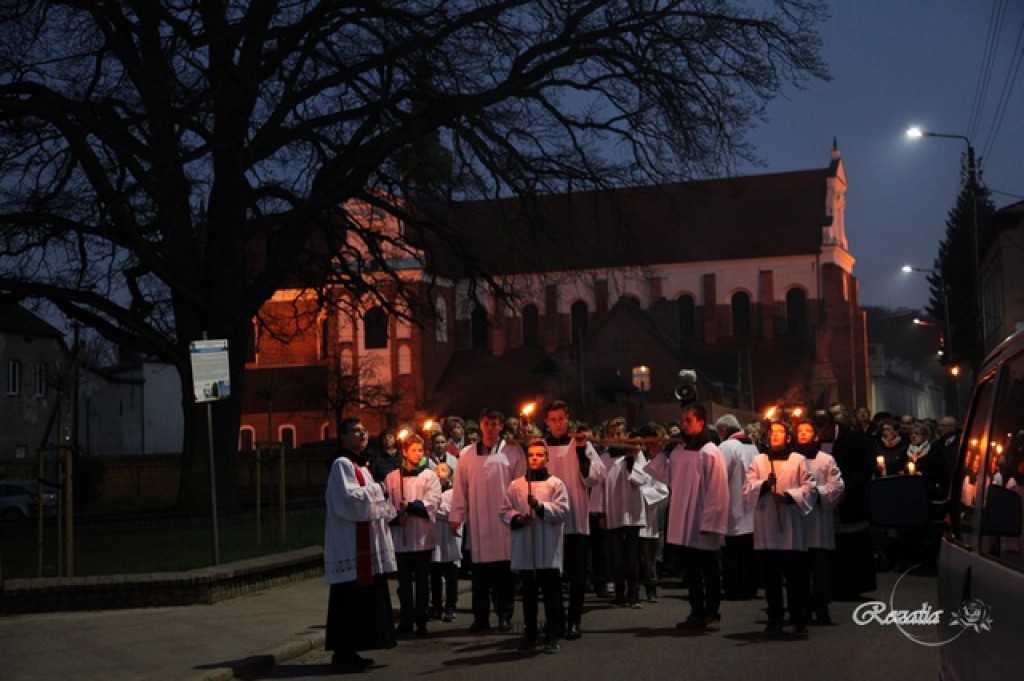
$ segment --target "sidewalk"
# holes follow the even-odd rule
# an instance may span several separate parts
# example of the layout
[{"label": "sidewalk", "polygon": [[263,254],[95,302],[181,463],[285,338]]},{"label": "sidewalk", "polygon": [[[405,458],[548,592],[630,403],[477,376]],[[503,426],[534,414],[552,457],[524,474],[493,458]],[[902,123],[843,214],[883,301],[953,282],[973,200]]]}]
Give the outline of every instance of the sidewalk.
[{"label": "sidewalk", "polygon": [[38,679],[108,679],[229,680],[237,670],[272,664],[323,646],[328,588],[321,576],[209,605],[21,615],[0,618],[0,653],[4,679],[15,681]]}]

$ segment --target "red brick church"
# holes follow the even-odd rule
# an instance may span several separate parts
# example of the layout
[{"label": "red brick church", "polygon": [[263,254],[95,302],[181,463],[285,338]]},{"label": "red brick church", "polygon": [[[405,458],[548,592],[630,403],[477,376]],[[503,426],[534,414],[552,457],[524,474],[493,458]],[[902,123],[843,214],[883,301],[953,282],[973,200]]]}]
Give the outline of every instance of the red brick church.
[{"label": "red brick church", "polygon": [[[272,439],[295,445],[334,437],[337,416],[358,412],[373,432],[424,417],[454,414],[473,417],[487,404],[515,414],[524,402],[558,397],[569,402],[574,416],[593,422],[622,414],[631,421],[678,418],[675,393],[681,368],[697,371],[699,397],[713,412],[755,413],[780,402],[821,407],[837,401],[853,406],[868,401],[866,330],[844,224],[846,182],[839,150],[834,147],[829,165],[820,169],[609,190],[581,191],[519,200],[457,203],[449,207],[444,220],[458,230],[462,244],[512,296],[498,302],[464,274],[457,258],[427,249],[423,258],[394,259],[401,277],[420,286],[431,314],[409,313],[415,323],[369,303],[352,315],[321,307],[296,291],[280,291],[254,322],[254,342],[247,369],[241,445]],[[647,367],[642,393],[633,379],[634,367]],[[378,216],[384,229],[402,230],[393,218]]]}]

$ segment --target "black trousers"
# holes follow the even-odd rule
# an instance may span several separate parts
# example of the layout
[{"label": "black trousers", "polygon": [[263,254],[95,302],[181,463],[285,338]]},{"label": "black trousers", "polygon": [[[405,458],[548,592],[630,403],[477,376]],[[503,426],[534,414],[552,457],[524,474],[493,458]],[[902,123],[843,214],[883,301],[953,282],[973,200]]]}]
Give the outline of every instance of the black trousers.
[{"label": "black trousers", "polygon": [[475,622],[486,623],[489,619],[492,597],[495,610],[501,620],[511,621],[514,614],[514,582],[509,561],[497,561],[485,563],[474,562],[471,575],[472,607]]},{"label": "black trousers", "polygon": [[397,593],[399,600],[399,622],[403,625],[410,625],[414,623],[421,625],[425,625],[427,621],[427,613],[429,602],[429,574],[432,550],[411,552],[396,552],[398,583]]},{"label": "black trousers", "polygon": [[684,563],[685,577],[688,589],[691,616],[697,618],[716,618],[720,616],[721,591],[721,578],[719,562],[719,552],[715,550],[705,550],[689,547],[681,547]]},{"label": "black trousers", "polygon": [[763,550],[758,552],[763,573],[769,623],[782,624],[786,608],[783,599],[783,582],[785,586],[789,612],[792,623],[798,626],[805,624],[809,587],[809,561],[807,552],[794,550]]},{"label": "black trousers", "polygon": [[828,614],[828,607],[831,599],[830,576],[831,567],[830,562],[834,551],[818,548],[808,548],[809,565],[810,607],[816,615],[823,615]]},{"label": "black trousers", "polygon": [[458,596],[458,578],[459,566],[454,561],[450,562],[432,562],[430,566],[431,596],[431,605],[434,610],[455,609]]},{"label": "black trousers", "polygon": [[587,560],[590,549],[590,536],[582,534],[565,534],[563,548],[563,575],[569,586],[567,614],[567,623],[579,625],[581,621],[586,590],[587,574]]},{"label": "black trousers", "polygon": [[522,587],[522,594],[525,636],[536,637],[538,630],[538,591],[543,595],[545,612],[545,637],[549,640],[555,640],[561,636],[564,626],[564,616],[561,595],[561,579],[559,570],[553,568],[549,569],[529,570],[519,571]]},{"label": "black trousers", "polygon": [[638,601],[639,581],[639,526],[625,526],[606,530],[606,541],[609,570],[615,586],[615,597],[617,601],[634,602]]},{"label": "black trousers", "polygon": [[747,534],[725,537],[725,544],[722,551],[723,581],[723,587],[726,598],[732,600],[746,600],[756,597],[758,586],[757,554],[754,550],[753,541],[753,534]]}]

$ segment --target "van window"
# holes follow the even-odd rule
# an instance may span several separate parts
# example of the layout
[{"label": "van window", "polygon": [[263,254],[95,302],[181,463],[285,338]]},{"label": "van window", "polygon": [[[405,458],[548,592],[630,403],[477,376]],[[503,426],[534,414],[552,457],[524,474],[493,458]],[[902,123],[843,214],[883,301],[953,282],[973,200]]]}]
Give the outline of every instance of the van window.
[{"label": "van window", "polygon": [[981,501],[983,505],[980,527],[981,534],[980,551],[1024,573],[1024,560],[1021,531],[1024,502],[1024,355],[1018,355],[1006,360],[996,386],[997,392],[992,417],[992,425],[986,441],[983,482],[986,491]]}]

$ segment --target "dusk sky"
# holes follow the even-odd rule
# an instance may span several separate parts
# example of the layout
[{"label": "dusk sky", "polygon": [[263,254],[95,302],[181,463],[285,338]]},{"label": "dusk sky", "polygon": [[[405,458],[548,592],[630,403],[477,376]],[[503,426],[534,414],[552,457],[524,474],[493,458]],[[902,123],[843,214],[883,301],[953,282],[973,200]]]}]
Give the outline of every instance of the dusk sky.
[{"label": "dusk sky", "polygon": [[[750,136],[767,168],[744,168],[743,174],[809,169],[828,165],[833,136],[837,139],[848,178],[846,229],[860,285],[861,304],[922,309],[929,299],[926,275],[901,273],[903,263],[931,269],[946,228],[946,220],[962,186],[961,170],[966,145],[962,140],[933,138],[909,140],[904,133],[913,124],[927,131],[968,136],[980,160],[982,184],[990,189],[997,209],[1024,199],[1024,66],[1024,2],[1013,0],[831,0],[831,18],[822,27],[823,55],[834,78],[829,82],[816,82],[804,91],[789,89],[768,107],[769,120]],[[986,59],[991,62],[987,78],[981,78]],[[993,30],[993,16],[1002,11],[1002,19]]]}]

